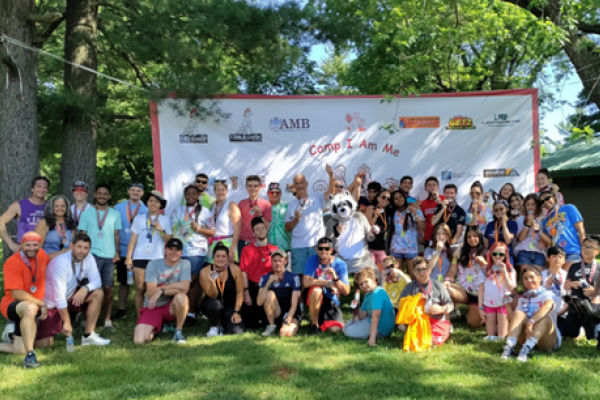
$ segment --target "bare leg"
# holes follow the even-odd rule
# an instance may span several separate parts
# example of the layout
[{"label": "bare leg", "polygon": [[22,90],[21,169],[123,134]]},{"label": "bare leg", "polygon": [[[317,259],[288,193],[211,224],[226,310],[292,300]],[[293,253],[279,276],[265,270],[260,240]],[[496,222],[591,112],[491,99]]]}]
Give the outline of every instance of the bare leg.
[{"label": "bare leg", "polygon": [[506,337],[508,329],[508,319],[506,314],[504,314],[498,313],[496,319],[497,317],[497,324],[498,328],[497,336],[502,338]]},{"label": "bare leg", "polygon": [[85,334],[89,334],[94,332],[101,309],[104,293],[100,290],[96,290],[86,299],[88,304],[86,314],[86,319]]},{"label": "bare leg", "polygon": [[20,326],[24,349],[28,352],[33,350],[37,329],[37,327],[35,319],[38,312],[38,306],[34,303],[27,301],[19,303],[16,308],[16,312],[21,318]]},{"label": "bare leg", "polygon": [[198,302],[199,297],[201,294],[201,289],[199,281],[199,275],[195,274],[197,275],[192,275],[190,288],[188,293],[189,303],[190,307],[193,307],[191,311],[195,313],[195,308]]},{"label": "bare leg", "polygon": [[470,327],[476,329],[476,328],[480,328],[483,324],[485,322],[481,318],[479,314],[478,306],[474,305],[470,305],[469,308],[467,316],[467,322]]},{"label": "bare leg", "polygon": [[318,319],[321,306],[321,302],[323,298],[323,290],[319,287],[314,287],[310,295],[310,313],[311,323],[318,326]]},{"label": "bare leg", "polygon": [[285,337],[283,336],[289,337],[293,336],[297,334],[299,324],[297,319],[294,318],[290,324],[288,325],[283,324],[280,330],[280,337]]},{"label": "bare leg", "polygon": [[181,330],[185,321],[189,308],[189,304],[187,296],[182,293],[178,293],[180,294],[175,295],[169,309],[170,314],[176,316],[176,329]]},{"label": "bare leg", "polygon": [[19,336],[15,336],[14,339],[13,343],[9,343],[7,342],[0,343],[0,352],[5,353],[22,354],[26,353],[22,338],[22,337]]},{"label": "bare leg", "polygon": [[406,263],[407,267],[407,271],[413,281],[414,280],[416,279],[413,267],[413,259],[409,260],[407,258]]},{"label": "bare leg", "polygon": [[274,292],[272,291],[268,291],[263,307],[268,321],[269,325],[275,325],[275,319],[281,315],[281,310]]},{"label": "bare leg", "polygon": [[129,285],[124,284],[120,284],[118,294],[119,310],[123,310],[123,312],[126,308],[126,304],[128,299],[129,293]]},{"label": "bare leg", "polygon": [[520,311],[516,311],[513,315],[513,318],[510,323],[507,336],[510,337],[519,338],[524,329],[526,320],[527,319],[526,314]]},{"label": "bare leg", "polygon": [[138,319],[140,315],[140,309],[143,307],[145,291],[145,269],[139,268],[134,268],[135,290],[135,305]]},{"label": "bare leg", "polygon": [[153,336],[154,327],[150,325],[144,324],[136,325],[134,333],[134,340],[135,344],[142,345],[147,343],[152,340]]},{"label": "bare leg", "polygon": [[553,350],[557,342],[557,337],[556,328],[549,317],[547,316],[534,325],[536,326],[534,328],[535,335],[538,340],[537,346],[539,350],[544,351],[549,351]]},{"label": "bare leg", "polygon": [[486,327],[487,335],[490,336],[497,336],[497,317],[496,319],[497,314],[495,313],[488,313],[490,314],[486,314]]},{"label": "bare leg", "polygon": [[113,302],[113,287],[111,286],[104,286],[104,301],[103,301],[105,309],[105,320],[110,320]]},{"label": "bare leg", "polygon": [[41,349],[46,348],[52,346],[54,337],[49,337],[39,340],[37,340],[35,344],[35,348]]}]

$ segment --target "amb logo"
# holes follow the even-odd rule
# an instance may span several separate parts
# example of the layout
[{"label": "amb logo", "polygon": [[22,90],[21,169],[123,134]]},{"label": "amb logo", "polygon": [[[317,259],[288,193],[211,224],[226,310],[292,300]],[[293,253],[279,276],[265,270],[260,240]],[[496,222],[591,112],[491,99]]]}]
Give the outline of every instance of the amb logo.
[{"label": "amb logo", "polygon": [[450,118],[449,125],[445,128],[448,130],[459,130],[476,129],[476,128],[473,124],[473,119],[466,116],[456,116],[451,119]]}]

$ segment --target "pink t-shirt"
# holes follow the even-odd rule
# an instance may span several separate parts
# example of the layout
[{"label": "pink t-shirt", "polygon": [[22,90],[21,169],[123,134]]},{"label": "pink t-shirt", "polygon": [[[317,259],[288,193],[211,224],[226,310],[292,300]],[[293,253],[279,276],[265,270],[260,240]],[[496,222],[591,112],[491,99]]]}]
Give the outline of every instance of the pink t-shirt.
[{"label": "pink t-shirt", "polygon": [[240,240],[251,242],[255,242],[255,239],[251,224],[252,218],[259,216],[255,213],[251,215],[251,209],[257,204],[260,208],[265,220],[270,222],[272,218],[271,205],[269,201],[259,198],[255,202],[251,202],[249,198],[239,201],[238,206],[240,210],[242,222],[242,226],[240,236]]}]

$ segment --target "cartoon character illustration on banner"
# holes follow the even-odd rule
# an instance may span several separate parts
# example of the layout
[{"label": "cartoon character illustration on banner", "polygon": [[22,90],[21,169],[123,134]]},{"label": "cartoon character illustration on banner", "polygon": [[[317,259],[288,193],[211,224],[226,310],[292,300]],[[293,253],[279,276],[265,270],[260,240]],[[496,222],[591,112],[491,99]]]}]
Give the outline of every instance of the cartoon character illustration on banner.
[{"label": "cartoon character illustration on banner", "polygon": [[389,179],[388,177],[385,183],[385,187],[388,188],[389,191],[392,192],[398,189],[399,188],[399,184],[398,180],[395,179],[390,177]]},{"label": "cartoon character illustration on banner", "polygon": [[236,191],[238,188],[238,178],[237,176],[233,176],[228,179],[231,181],[231,187],[233,191]]},{"label": "cartoon character illustration on banner", "polygon": [[317,180],[313,185],[313,193],[325,193],[327,190],[328,184],[323,180]]},{"label": "cartoon character illustration on banner", "polygon": [[197,110],[194,108],[190,111],[189,116],[190,120],[189,120],[187,125],[183,132],[183,135],[192,135],[199,134],[199,130],[198,123],[194,118],[199,114]]},{"label": "cartoon character illustration on banner", "polygon": [[246,108],[243,114],[243,120],[238,129],[236,133],[254,133],[252,129],[251,122],[251,116],[253,115],[250,108]]},{"label": "cartoon character illustration on banner", "polygon": [[360,174],[361,172],[364,176],[362,179],[361,192],[361,196],[367,197],[367,187],[370,182],[372,182],[371,168],[365,164],[364,164],[359,167],[357,172]]},{"label": "cartoon character illustration on banner", "polygon": [[345,189],[347,187],[346,178],[345,179],[346,173],[346,168],[342,163],[335,168],[334,175],[335,180],[341,182]]},{"label": "cartoon character illustration on banner", "polygon": [[366,131],[366,123],[365,119],[361,118],[358,112],[353,112],[352,114],[348,113],[347,114],[345,118],[347,125],[347,131],[354,131],[359,130],[357,131],[362,132]]}]

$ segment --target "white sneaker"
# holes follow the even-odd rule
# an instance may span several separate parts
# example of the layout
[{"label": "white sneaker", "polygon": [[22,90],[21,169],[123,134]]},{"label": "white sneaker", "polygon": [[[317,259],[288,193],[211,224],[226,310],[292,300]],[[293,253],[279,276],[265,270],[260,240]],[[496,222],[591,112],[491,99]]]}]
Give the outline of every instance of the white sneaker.
[{"label": "white sneaker", "polygon": [[268,325],[265,330],[262,334],[264,336],[270,336],[274,333],[277,328],[277,325]]},{"label": "white sneaker", "polygon": [[8,320],[6,324],[4,330],[2,334],[2,340],[5,342],[11,343],[13,342],[12,335],[14,333],[15,329],[15,323],[16,322]]},{"label": "white sneaker", "polygon": [[449,332],[452,333],[454,332],[454,328],[452,322],[450,325]]},{"label": "white sneaker", "polygon": [[97,333],[93,332],[86,338],[82,336],[81,345],[84,346],[89,345],[93,345],[102,346],[110,344],[110,340],[102,338]]},{"label": "white sneaker", "polygon": [[115,330],[114,328],[111,320],[105,320],[103,329],[108,332],[114,332]]},{"label": "white sneaker", "polygon": [[218,327],[214,326],[212,326],[209,330],[207,334],[207,337],[214,337],[219,335],[219,331]]}]

